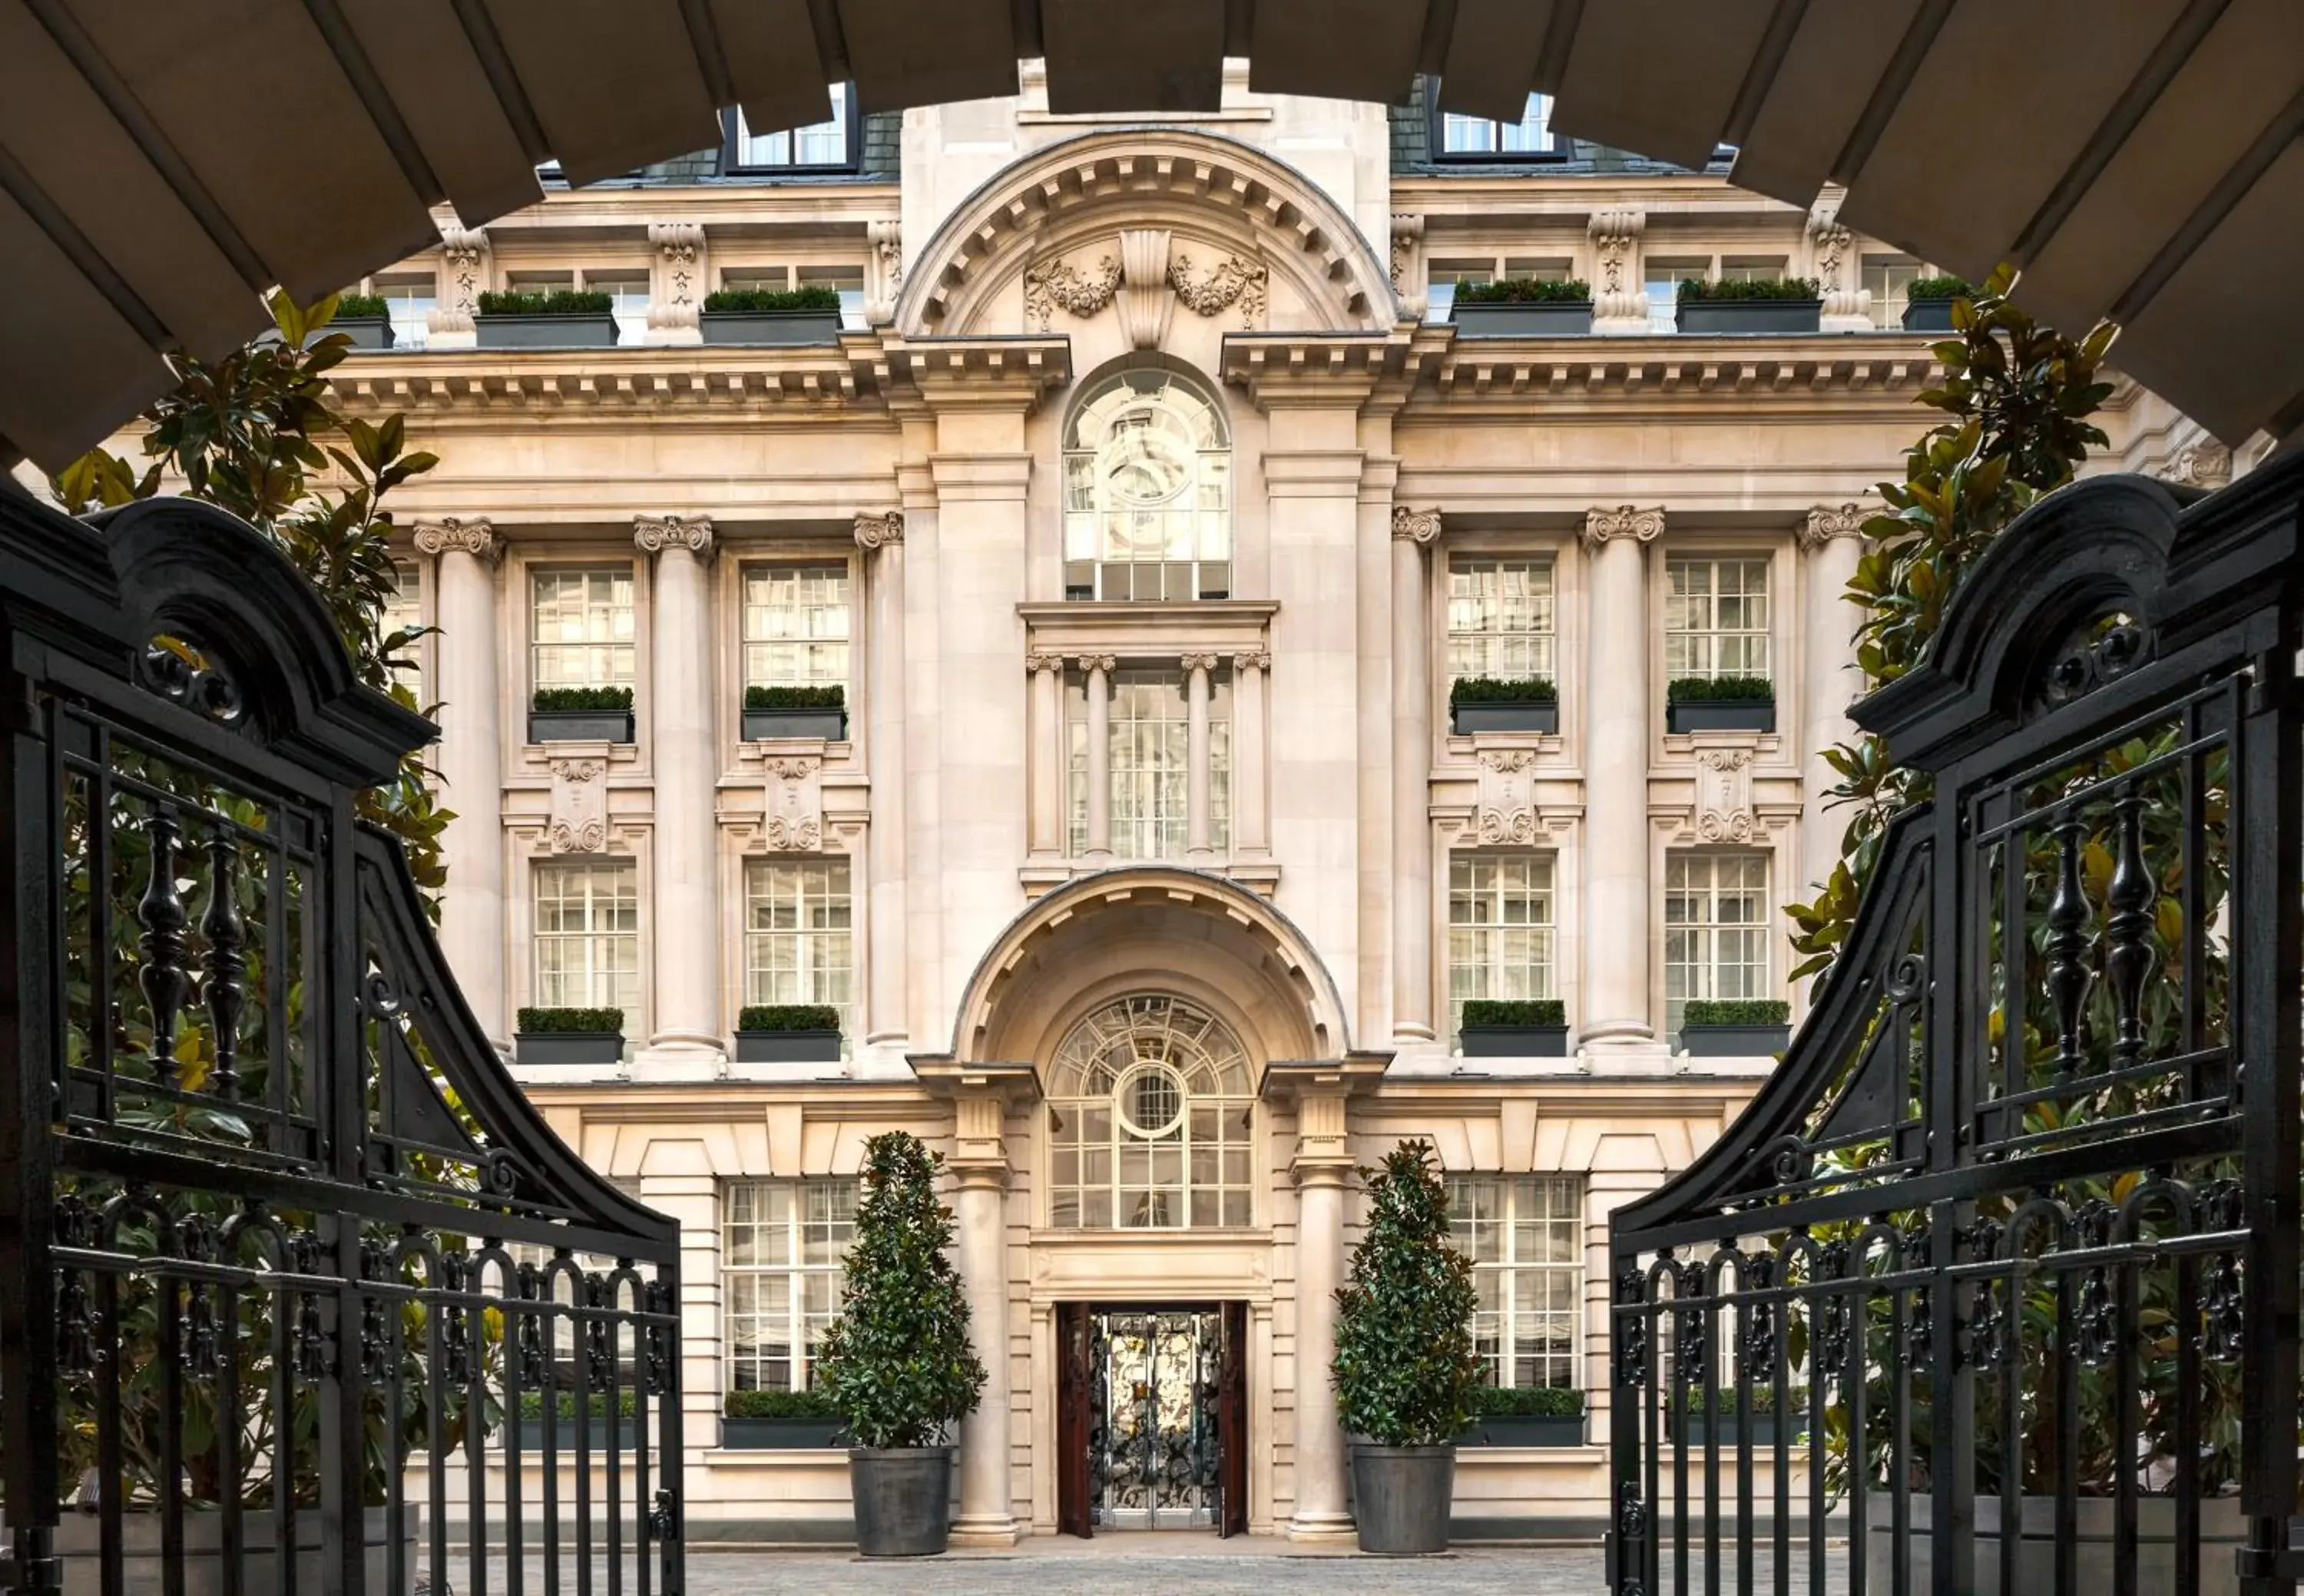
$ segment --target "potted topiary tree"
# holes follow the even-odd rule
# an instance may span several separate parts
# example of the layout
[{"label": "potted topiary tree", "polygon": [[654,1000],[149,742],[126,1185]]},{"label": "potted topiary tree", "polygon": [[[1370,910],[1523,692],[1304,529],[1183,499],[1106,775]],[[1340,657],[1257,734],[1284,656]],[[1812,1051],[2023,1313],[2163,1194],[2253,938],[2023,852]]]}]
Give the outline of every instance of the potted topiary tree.
[{"label": "potted topiary tree", "polygon": [[1677,327],[1680,334],[1812,334],[1819,331],[1822,301],[1816,278],[1775,278],[1713,282],[1698,279],[1681,280],[1677,289]]},{"label": "potted topiary tree", "polygon": [[735,1061],[749,1063],[809,1063],[836,1062],[840,1056],[841,1035],[837,1008],[822,1005],[765,1005],[745,1006],[741,1010],[735,1037]]},{"label": "potted topiary tree", "polygon": [[1583,280],[1519,279],[1457,286],[1453,299],[1450,318],[1459,327],[1459,336],[1579,335],[1591,333],[1594,307],[1589,284]]},{"label": "potted topiary tree", "polygon": [[1459,1031],[1464,1057],[1565,1057],[1567,1032],[1563,1000],[1553,998],[1536,999],[1467,999]]},{"label": "potted topiary tree", "polygon": [[837,291],[820,284],[791,290],[724,289],[707,294],[699,318],[705,344],[777,346],[832,344],[836,341],[842,326],[841,304]]},{"label": "potted topiary tree", "polygon": [[1781,999],[1690,999],[1685,1005],[1680,1034],[1681,1045],[1690,1055],[1700,1057],[1764,1057],[1780,1054],[1789,1046],[1789,1003]]},{"label": "potted topiary tree", "polygon": [[517,1061],[528,1065],[581,1065],[617,1063],[622,1057],[623,1013],[620,1008],[523,1007],[518,1011],[515,1046]]},{"label": "potted topiary tree", "polygon": [[1905,330],[1945,333],[1955,331],[1952,306],[1960,300],[1975,300],[1978,290],[1966,280],[1957,276],[1943,276],[1917,279],[1909,285],[1901,325]]},{"label": "potted topiary tree", "polygon": [[741,718],[742,739],[749,742],[791,738],[839,742],[848,735],[843,685],[836,684],[806,685],[750,685],[746,687]]},{"label": "potted topiary tree", "polygon": [[1482,732],[1554,734],[1558,730],[1557,691],[1554,683],[1544,677],[1515,678],[1465,677],[1453,681],[1450,690],[1451,725],[1455,735],[1469,735]]},{"label": "potted topiary tree", "polygon": [[1775,709],[1773,683],[1766,677],[1740,676],[1692,676],[1675,678],[1667,684],[1667,732],[1677,734],[1720,731],[1774,732],[1775,726]]},{"label": "potted topiary tree", "polygon": [[1339,1315],[1332,1370],[1343,1425],[1363,1440],[1354,1447],[1353,1479],[1360,1546],[1363,1551],[1402,1554],[1438,1552],[1448,1546],[1456,1439],[1468,1424],[1482,1375],[1470,1329],[1478,1304],[1470,1261],[1450,1243],[1446,1194],[1427,1142],[1409,1139],[1388,1154],[1381,1169],[1365,1170],[1369,1202],[1366,1230],[1352,1256],[1350,1282],[1338,1292]]},{"label": "potted topiary tree", "polygon": [[987,1374],[970,1343],[970,1315],[961,1280],[947,1254],[953,1234],[953,1216],[934,1193],[939,1159],[908,1132],[876,1134],[866,1142],[853,1244],[847,1259],[841,1312],[826,1330],[817,1360],[817,1381],[847,1424],[858,1547],[868,1557],[940,1555],[949,1545],[951,1450],[943,1439],[950,1426],[974,1410]]},{"label": "potted topiary tree", "polygon": [[531,743],[591,741],[626,743],[634,741],[633,693],[630,686],[600,687],[540,687],[534,690],[529,718],[529,738]]}]

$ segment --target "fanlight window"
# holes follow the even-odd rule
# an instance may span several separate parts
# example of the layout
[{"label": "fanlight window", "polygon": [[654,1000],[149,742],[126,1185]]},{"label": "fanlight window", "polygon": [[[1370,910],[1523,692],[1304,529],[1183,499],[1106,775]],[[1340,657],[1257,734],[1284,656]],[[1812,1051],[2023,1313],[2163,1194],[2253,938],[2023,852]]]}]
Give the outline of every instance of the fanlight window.
[{"label": "fanlight window", "polygon": [[1229,440],[1222,410],[1196,386],[1166,370],[1122,372],[1088,393],[1074,411],[1064,437],[1064,577],[1067,598],[1087,599],[1182,600],[1226,598],[1231,593]]},{"label": "fanlight window", "polygon": [[1060,1047],[1049,1077],[1052,1222],[1056,1227],[1177,1228],[1247,1225],[1250,1219],[1250,1118],[1253,1102],[1245,1055],[1234,1036],[1206,1009],[1177,998],[1143,994],[1115,1002],[1081,1020]]}]

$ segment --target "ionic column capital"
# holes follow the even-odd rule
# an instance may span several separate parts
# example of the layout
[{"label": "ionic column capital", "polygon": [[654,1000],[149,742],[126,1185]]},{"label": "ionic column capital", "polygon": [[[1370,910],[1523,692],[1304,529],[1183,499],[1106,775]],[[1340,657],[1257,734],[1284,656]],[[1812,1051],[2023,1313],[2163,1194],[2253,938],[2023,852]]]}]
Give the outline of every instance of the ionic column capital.
[{"label": "ionic column capital", "polygon": [[1065,662],[1064,656],[1057,652],[1034,651],[1027,655],[1025,663],[1029,674],[1055,674],[1063,671]]},{"label": "ionic column capital", "polygon": [[868,553],[903,542],[904,515],[901,508],[877,512],[860,512],[854,517],[854,536],[858,547]]},{"label": "ionic column capital", "polygon": [[500,562],[504,544],[487,517],[445,517],[433,521],[420,521],[414,524],[413,541],[419,552],[437,556],[453,550],[466,553],[492,566]]},{"label": "ionic column capital", "polygon": [[1864,535],[1863,527],[1869,515],[1862,506],[1853,502],[1836,506],[1820,505],[1811,507],[1796,536],[1799,547],[1804,550],[1818,548],[1836,539],[1860,539]]},{"label": "ionic column capital", "polygon": [[1267,650],[1249,650],[1236,653],[1232,657],[1232,665],[1234,671],[1243,672],[1253,671],[1260,673],[1269,671],[1273,658]]},{"label": "ionic column capital", "polygon": [[655,556],[670,548],[684,548],[700,560],[708,560],[716,550],[716,531],[710,516],[666,514],[634,518],[634,545],[642,552]]},{"label": "ionic column capital", "polygon": [[1403,504],[1393,505],[1391,531],[1394,539],[1411,542],[1419,547],[1428,547],[1436,541],[1442,530],[1442,513],[1436,506],[1419,510]]},{"label": "ionic column capital", "polygon": [[1643,544],[1652,541],[1661,535],[1664,527],[1664,511],[1660,507],[1644,509],[1626,505],[1614,507],[1596,507],[1588,510],[1582,538],[1586,548],[1594,549],[1612,539],[1628,538]]},{"label": "ionic column capital", "polygon": [[1077,657],[1077,664],[1084,671],[1108,675],[1117,667],[1118,661],[1114,654],[1085,654]]},{"label": "ionic column capital", "polygon": [[1217,668],[1220,656],[1213,652],[1185,652],[1180,658],[1180,667],[1188,673],[1195,671],[1212,671]]}]

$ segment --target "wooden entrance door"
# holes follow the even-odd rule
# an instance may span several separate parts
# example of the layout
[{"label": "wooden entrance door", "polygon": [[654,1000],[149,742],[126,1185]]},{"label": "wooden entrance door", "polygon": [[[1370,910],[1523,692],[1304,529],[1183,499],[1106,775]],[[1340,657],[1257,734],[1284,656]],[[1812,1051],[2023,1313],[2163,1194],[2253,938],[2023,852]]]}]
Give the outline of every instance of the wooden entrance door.
[{"label": "wooden entrance door", "polygon": [[1093,1383],[1088,1303],[1059,1303],[1056,1313],[1058,1352],[1057,1454],[1058,1522],[1060,1532],[1092,1539],[1093,1530],[1089,1497],[1090,1463],[1089,1437]]},{"label": "wooden entrance door", "polygon": [[1247,1367],[1248,1363],[1248,1308],[1245,1303],[1223,1303],[1218,1366],[1219,1384],[1217,1408],[1220,1482],[1218,1526],[1220,1537],[1245,1534],[1249,1525]]}]

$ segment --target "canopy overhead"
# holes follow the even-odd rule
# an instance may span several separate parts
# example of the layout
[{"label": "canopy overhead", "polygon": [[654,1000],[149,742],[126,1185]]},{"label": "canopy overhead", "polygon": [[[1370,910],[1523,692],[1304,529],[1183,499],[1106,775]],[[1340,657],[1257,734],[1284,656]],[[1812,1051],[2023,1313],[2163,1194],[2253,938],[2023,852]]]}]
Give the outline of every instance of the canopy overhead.
[{"label": "canopy overhead", "polygon": [[2108,314],[2123,325],[2117,363],[2231,443],[2304,427],[2304,4],[2285,0],[0,0],[0,444],[53,467],[105,437],[168,383],[157,350],[219,353],[266,325],[255,292],[276,284],[309,300],[429,244],[439,202],[473,226],[537,198],[536,166],[553,159],[578,184],[718,143],[717,107],[741,104],[754,129],[802,125],[830,115],[827,83],[852,80],[864,111],[1016,93],[1020,56],[1046,57],[1051,108],[1062,113],[1215,110],[1225,55],[1248,56],[1254,89],[1398,102],[1419,70],[1438,73],[1443,108],[1515,119],[1531,89],[1555,96],[1554,126],[1577,136],[1693,166],[1733,144],[1738,184],[1805,207],[1827,182],[1846,185],[1842,222],[1970,277],[2008,258],[2025,268],[2017,300],[2072,329]]}]

